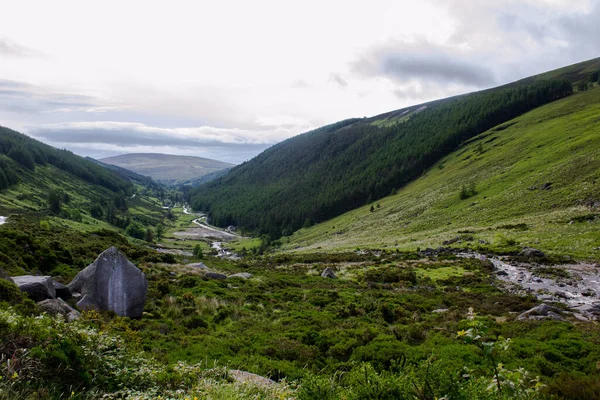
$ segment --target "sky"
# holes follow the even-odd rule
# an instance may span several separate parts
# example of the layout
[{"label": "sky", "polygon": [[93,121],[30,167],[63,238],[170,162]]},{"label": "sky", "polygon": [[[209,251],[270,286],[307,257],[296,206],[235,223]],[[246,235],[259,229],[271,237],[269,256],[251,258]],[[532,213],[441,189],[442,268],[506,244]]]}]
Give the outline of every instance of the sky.
[{"label": "sky", "polygon": [[240,164],[281,140],[347,118],[371,116],[423,102],[492,87],[538,73],[600,56],[600,0],[484,0],[358,1],[351,0],[253,1],[136,1],[0,0],[0,124],[76,154],[98,158],[127,153],[142,152],[192,155]]}]

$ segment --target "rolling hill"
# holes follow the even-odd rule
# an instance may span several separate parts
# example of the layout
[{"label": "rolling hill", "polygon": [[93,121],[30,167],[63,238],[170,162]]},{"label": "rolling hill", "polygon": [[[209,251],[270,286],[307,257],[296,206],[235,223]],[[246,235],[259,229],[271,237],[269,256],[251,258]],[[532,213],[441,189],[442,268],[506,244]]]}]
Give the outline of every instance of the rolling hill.
[{"label": "rolling hill", "polygon": [[283,248],[292,251],[339,251],[360,248],[410,249],[443,246],[450,242],[453,246],[514,249],[531,246],[559,254],[566,254],[579,258],[599,257],[600,253],[600,237],[598,231],[600,220],[600,93],[600,86],[534,110],[476,136],[439,161],[421,176],[392,195],[312,227],[299,230],[284,243]]},{"label": "rolling hill", "polygon": [[160,183],[171,184],[192,183],[204,177],[233,167],[233,164],[205,158],[189,156],[182,156],[153,153],[133,153],[100,159],[101,162],[127,169],[142,175],[149,176]]},{"label": "rolling hill", "polygon": [[268,234],[273,238],[288,235],[302,227],[326,220],[384,197],[405,186],[420,176],[443,157],[455,151],[461,144],[494,127],[541,106],[571,95],[575,85],[588,82],[590,74],[600,69],[600,59],[595,59],[492,89],[405,108],[370,118],[345,120],[289,139],[272,147],[253,159],[234,168],[226,175],[196,189],[191,195],[194,209],[210,212],[213,223],[220,226],[235,225],[259,234]]}]

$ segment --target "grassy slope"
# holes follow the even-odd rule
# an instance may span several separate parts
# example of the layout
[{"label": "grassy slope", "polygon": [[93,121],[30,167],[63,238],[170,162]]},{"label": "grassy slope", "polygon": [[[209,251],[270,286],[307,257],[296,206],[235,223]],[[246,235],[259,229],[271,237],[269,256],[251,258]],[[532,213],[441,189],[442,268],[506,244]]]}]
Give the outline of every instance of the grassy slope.
[{"label": "grassy slope", "polygon": [[127,154],[114,157],[105,158],[99,161],[104,163],[118,166],[152,178],[159,181],[164,181],[175,182],[196,179],[208,174],[232,167],[232,164],[210,159],[188,156],[180,156],[161,154]]},{"label": "grassy slope", "polygon": [[[485,132],[439,162],[422,176],[393,195],[379,201],[381,207],[370,213],[370,206],[366,206],[310,228],[297,231],[284,246],[284,250],[307,251],[336,251],[358,248],[413,248],[441,245],[442,241],[455,237],[459,231],[472,230],[475,240],[482,239],[498,246],[515,239],[518,245],[531,245],[547,251],[582,257],[600,258],[599,221],[568,224],[574,216],[595,212],[584,204],[590,200],[600,201],[600,89],[596,88],[532,111],[512,121],[506,129]],[[461,186],[472,182],[476,184],[478,194],[464,201],[459,198]],[[528,230],[497,229],[500,225],[526,223]],[[551,190],[529,190],[534,186],[538,188],[548,181],[553,183]]]}]

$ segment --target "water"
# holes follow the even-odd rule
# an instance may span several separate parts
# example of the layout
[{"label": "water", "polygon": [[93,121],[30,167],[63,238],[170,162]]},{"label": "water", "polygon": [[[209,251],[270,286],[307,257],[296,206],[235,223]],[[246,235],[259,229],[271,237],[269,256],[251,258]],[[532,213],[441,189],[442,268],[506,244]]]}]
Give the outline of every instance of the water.
[{"label": "water", "polygon": [[2,216],[0,216],[0,225],[1,225],[7,222],[8,217]]},{"label": "water", "polygon": [[[559,302],[566,304],[577,316],[586,319],[598,319],[592,312],[594,307],[600,308],[600,275],[599,266],[595,264],[582,263],[550,266],[519,262],[511,262],[505,258],[497,257],[488,258],[483,255],[475,253],[460,253],[459,256],[472,258],[487,259],[494,265],[497,278],[509,285],[508,289],[525,294],[533,294],[541,301],[550,303]],[[548,274],[544,274],[544,270],[548,271]],[[560,276],[555,276],[557,271]]]}]

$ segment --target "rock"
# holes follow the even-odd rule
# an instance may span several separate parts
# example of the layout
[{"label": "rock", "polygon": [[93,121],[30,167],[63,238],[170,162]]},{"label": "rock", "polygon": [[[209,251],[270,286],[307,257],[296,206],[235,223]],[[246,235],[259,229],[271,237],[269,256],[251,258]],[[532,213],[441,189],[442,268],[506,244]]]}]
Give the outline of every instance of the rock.
[{"label": "rock", "polygon": [[227,279],[227,275],[215,272],[206,272],[204,275],[206,278],[216,280],[223,280]]},{"label": "rock", "polygon": [[529,248],[527,247],[522,250],[518,255],[518,256],[527,257],[545,257],[545,253],[539,250],[533,248]]},{"label": "rock", "polygon": [[336,279],[337,277],[333,270],[329,267],[326,267],[321,274],[321,277],[326,278]]},{"label": "rock", "polygon": [[555,294],[556,297],[559,297],[565,299],[572,299],[574,296],[571,294],[567,292],[557,291]]},{"label": "rock", "polygon": [[543,184],[541,188],[539,189],[542,190],[547,190],[551,189],[551,188],[553,184],[552,182],[548,182],[544,184]]},{"label": "rock", "polygon": [[460,241],[460,237],[457,236],[451,239],[447,240],[446,240],[442,242],[443,245],[447,245],[455,243]]},{"label": "rock", "polygon": [[95,261],[79,273],[68,286],[72,293],[80,293],[84,297],[77,303],[80,308],[96,306],[98,310],[113,311],[118,315],[135,318],[141,317],[144,309],[148,284],[145,274],[128,260],[125,256],[114,247],[110,247],[98,256]]},{"label": "rock", "polygon": [[48,276],[37,276],[26,275],[22,276],[13,277],[14,283],[18,286],[20,290],[26,292],[32,300],[39,302],[48,299],[54,299],[56,296],[52,278]]},{"label": "rock", "polygon": [[432,311],[434,313],[445,313],[449,311],[449,309],[437,309]]},{"label": "rock", "polygon": [[55,281],[53,281],[54,289],[55,287],[56,297],[64,300],[68,300],[72,298],[72,294],[70,290],[67,286]]},{"label": "rock", "polygon": [[252,277],[253,275],[249,273],[243,272],[242,273],[238,273],[228,276],[228,280],[230,278],[237,278],[248,279]]},{"label": "rock", "polygon": [[69,322],[79,318],[81,314],[70,306],[60,298],[56,299],[48,299],[41,302],[37,303],[38,307],[43,311],[51,315],[62,315]]},{"label": "rock", "polygon": [[86,311],[93,310],[100,310],[100,308],[98,304],[87,294],[85,294],[77,303],[77,307],[82,310]]},{"label": "rock", "polygon": [[15,283],[14,282],[12,278],[11,278],[9,274],[5,272],[1,267],[0,270],[0,279],[9,280],[7,281]]},{"label": "rock", "polygon": [[228,376],[235,381],[241,383],[251,383],[257,386],[265,388],[272,386],[276,384],[276,382],[268,378],[248,372],[239,370],[228,370]]},{"label": "rock", "polygon": [[187,264],[187,266],[204,270],[209,270],[209,269],[204,263],[200,262],[198,263],[193,263]]},{"label": "rock", "polygon": [[564,319],[561,315],[563,311],[556,307],[543,303],[521,314],[515,319],[520,320],[537,320],[548,319],[560,321],[564,321]]},{"label": "rock", "polygon": [[506,271],[500,270],[499,269],[496,273],[496,275],[501,276],[507,276],[509,275]]}]

